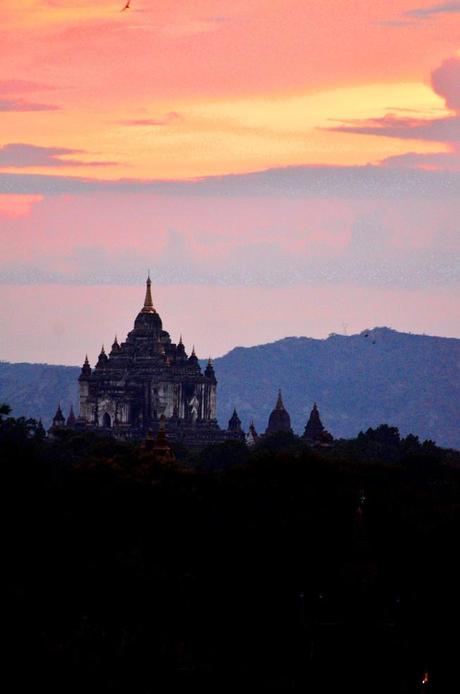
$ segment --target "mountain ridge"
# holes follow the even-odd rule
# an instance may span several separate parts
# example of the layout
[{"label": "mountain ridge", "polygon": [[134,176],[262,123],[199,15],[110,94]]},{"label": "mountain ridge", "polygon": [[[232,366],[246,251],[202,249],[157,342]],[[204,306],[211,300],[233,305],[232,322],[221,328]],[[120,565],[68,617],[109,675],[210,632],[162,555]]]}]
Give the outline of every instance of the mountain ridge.
[{"label": "mountain ridge", "polygon": [[[398,427],[402,434],[414,433],[422,438],[429,438],[446,447],[460,448],[460,428],[458,415],[460,400],[460,339],[400,332],[387,327],[377,327],[351,335],[331,334],[326,338],[291,336],[269,343],[249,347],[237,346],[214,361],[218,384],[218,420],[224,428],[235,406],[246,429],[253,418],[258,431],[263,433],[279,387],[283,392],[283,398],[296,433],[302,433],[314,400],[318,403],[324,425],[336,437],[351,437],[370,427],[385,423]],[[39,364],[0,362],[0,401],[8,402],[16,415],[41,417],[47,427],[59,400],[67,411],[71,403],[77,404],[77,380],[80,367]]]}]

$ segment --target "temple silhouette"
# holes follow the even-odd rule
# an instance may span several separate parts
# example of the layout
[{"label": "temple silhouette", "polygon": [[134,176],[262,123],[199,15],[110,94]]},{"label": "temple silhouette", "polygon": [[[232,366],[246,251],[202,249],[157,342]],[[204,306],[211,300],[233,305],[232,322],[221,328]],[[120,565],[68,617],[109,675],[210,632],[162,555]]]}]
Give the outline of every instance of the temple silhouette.
[{"label": "temple silhouette", "polygon": [[[159,435],[193,448],[198,448],[230,440],[246,441],[247,445],[254,445],[260,438],[252,421],[247,433],[243,430],[242,423],[235,408],[225,430],[218,425],[216,414],[217,400],[217,382],[211,358],[203,372],[194,348],[188,356],[181,337],[178,344],[172,342],[153,303],[150,277],[147,277],[144,303],[125,341],[120,343],[115,339],[109,354],[102,348],[93,370],[86,355],[79,378],[80,411],[77,418],[72,408],[66,420],[59,404],[49,433],[52,437],[61,429],[71,429],[93,431],[127,440],[140,440]],[[271,413],[264,436],[284,432],[292,433],[290,418],[279,390],[275,406]],[[333,439],[323,426],[315,403],[302,438],[311,445],[328,445]]]}]

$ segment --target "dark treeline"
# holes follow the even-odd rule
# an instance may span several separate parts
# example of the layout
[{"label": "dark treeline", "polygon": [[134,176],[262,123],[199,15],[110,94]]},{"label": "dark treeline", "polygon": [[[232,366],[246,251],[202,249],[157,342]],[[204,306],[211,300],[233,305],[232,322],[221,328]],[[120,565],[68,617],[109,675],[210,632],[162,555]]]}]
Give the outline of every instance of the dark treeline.
[{"label": "dark treeline", "polygon": [[233,692],[244,687],[256,691],[407,693],[427,691],[452,693],[457,677],[457,639],[460,575],[457,558],[460,523],[460,455],[411,436],[401,440],[396,429],[383,426],[320,451],[311,450],[291,436],[273,436],[251,450],[234,441],[193,454],[177,447],[175,463],[156,463],[142,447],[67,431],[51,443],[34,420],[12,419],[5,408],[0,416],[0,452],[4,482],[5,531],[4,563],[7,582],[4,607],[4,630],[13,680],[10,691],[153,693],[179,691]]}]

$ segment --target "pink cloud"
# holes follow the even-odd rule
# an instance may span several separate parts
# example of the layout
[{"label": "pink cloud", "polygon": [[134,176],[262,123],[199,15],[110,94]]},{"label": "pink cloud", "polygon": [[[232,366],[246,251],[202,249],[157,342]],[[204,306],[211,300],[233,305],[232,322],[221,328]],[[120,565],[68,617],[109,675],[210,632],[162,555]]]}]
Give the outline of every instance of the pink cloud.
[{"label": "pink cloud", "polygon": [[386,158],[380,162],[385,166],[407,168],[416,167],[430,169],[442,169],[454,171],[459,171],[460,133],[460,58],[451,58],[443,62],[440,67],[433,71],[431,77],[433,89],[445,99],[446,106],[457,112],[455,116],[430,119],[395,115],[392,111],[382,117],[363,120],[342,120],[340,125],[328,129],[329,131],[360,135],[368,135],[420,141],[439,142],[446,143],[450,148],[451,152],[427,153],[429,154],[411,152]]},{"label": "pink cloud", "polygon": [[208,285],[285,286],[301,282],[332,282],[355,281],[367,286],[434,286],[451,285],[457,273],[458,235],[457,220],[460,216],[460,198],[447,204],[444,199],[405,197],[389,204],[386,199],[305,198],[280,198],[195,196],[179,198],[165,195],[131,194],[118,195],[106,192],[84,198],[69,196],[45,198],[33,206],[29,217],[5,220],[2,226],[2,261],[0,271],[3,282],[38,283],[48,280],[61,284],[134,283],[151,267],[154,279],[162,283],[200,283]]},{"label": "pink cloud", "polygon": [[451,58],[444,61],[437,69],[432,72],[431,79],[433,89],[440,95],[445,98],[446,106],[460,113],[460,58]]}]

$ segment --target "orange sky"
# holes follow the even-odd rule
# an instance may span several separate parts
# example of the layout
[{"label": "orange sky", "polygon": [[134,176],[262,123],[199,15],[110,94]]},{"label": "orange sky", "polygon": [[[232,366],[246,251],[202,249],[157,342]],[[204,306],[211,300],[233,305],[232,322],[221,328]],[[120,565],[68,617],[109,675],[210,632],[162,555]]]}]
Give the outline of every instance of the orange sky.
[{"label": "orange sky", "polygon": [[199,354],[220,354],[233,346],[298,334],[322,337],[348,324],[350,332],[385,324],[396,328],[460,336],[459,248],[460,190],[460,1],[429,0],[132,0],[130,9],[122,13],[123,0],[0,0],[0,305],[0,359],[47,360],[74,364],[88,350],[92,361],[100,344],[129,329],[149,266],[165,327],[195,343]]},{"label": "orange sky", "polygon": [[[430,72],[460,48],[460,12],[442,12],[420,17],[407,14],[416,9],[437,7],[431,0],[352,0],[253,0],[230,2],[217,0],[133,0],[131,10],[121,13],[119,0],[2,0],[0,7],[0,101],[11,105],[1,110],[0,144],[25,143],[41,147],[80,150],[74,154],[58,155],[60,162],[71,160],[69,166],[28,165],[27,172],[69,174],[99,178],[178,178],[258,170],[275,166],[315,164],[351,165],[372,163],[407,152],[424,153],[448,151],[447,144],[403,139],[327,131],[341,120],[379,118],[389,113],[430,119],[448,115],[443,98],[430,87]],[[7,163],[2,171],[25,170]]]}]

